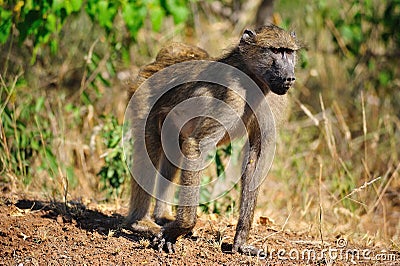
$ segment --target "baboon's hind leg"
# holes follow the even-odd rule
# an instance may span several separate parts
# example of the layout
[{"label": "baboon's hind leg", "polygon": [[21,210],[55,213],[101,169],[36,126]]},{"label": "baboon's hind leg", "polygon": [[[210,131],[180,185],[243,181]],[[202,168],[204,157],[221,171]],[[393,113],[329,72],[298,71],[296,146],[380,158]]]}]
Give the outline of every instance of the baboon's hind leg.
[{"label": "baboon's hind leg", "polygon": [[[149,210],[155,182],[156,172],[156,168],[159,162],[160,151],[154,143],[157,143],[156,136],[151,136],[146,143],[150,143],[146,148],[143,141],[135,141],[133,151],[133,159],[131,183],[131,190],[130,205],[126,221],[134,231],[151,233],[152,234],[157,234],[160,230],[160,226],[150,219]],[[148,157],[152,161],[153,167],[149,166]]]},{"label": "baboon's hind leg", "polygon": [[[153,214],[154,219],[157,224],[163,225],[174,220],[174,218],[171,213],[171,204],[173,200],[175,190],[175,186],[170,183],[174,181],[179,171],[178,167],[169,161],[165,154],[163,154],[160,163],[160,171],[157,178],[156,193],[156,202]],[[178,162],[174,162],[177,164]]]}]

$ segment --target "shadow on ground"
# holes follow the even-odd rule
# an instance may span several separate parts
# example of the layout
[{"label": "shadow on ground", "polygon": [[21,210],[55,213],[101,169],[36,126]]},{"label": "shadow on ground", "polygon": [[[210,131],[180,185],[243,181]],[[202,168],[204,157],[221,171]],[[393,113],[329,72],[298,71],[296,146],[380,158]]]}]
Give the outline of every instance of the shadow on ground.
[{"label": "shadow on ground", "polygon": [[[68,223],[73,224],[78,228],[90,232],[96,232],[108,238],[111,234],[114,237],[122,237],[132,241],[138,242],[144,238],[151,239],[155,236],[149,234],[139,233],[130,230],[129,226],[124,224],[124,217],[120,214],[114,213],[110,215],[105,214],[97,210],[88,209],[83,203],[75,201],[70,201],[66,204],[62,202],[53,201],[47,202],[46,201],[22,199],[17,202],[15,206],[22,210],[39,211],[44,211],[42,218],[52,219],[60,223]],[[223,242],[225,243],[221,243],[221,251],[225,253],[231,253],[232,248],[232,244]],[[194,240],[198,239],[190,233],[184,237]]]},{"label": "shadow on ground", "polygon": [[[18,201],[15,205],[17,207],[24,210],[28,209],[31,211],[46,211],[41,217],[55,220],[60,223],[71,223],[81,229],[91,232],[96,232],[106,237],[112,236],[115,237],[123,237],[129,240],[138,242],[144,236],[131,231],[128,233],[129,228],[124,225],[124,217],[120,214],[114,213],[110,215],[105,214],[97,210],[88,209],[82,202],[70,201],[66,203],[54,201],[46,202],[44,201],[23,199]],[[128,230],[121,230],[126,229]]]}]

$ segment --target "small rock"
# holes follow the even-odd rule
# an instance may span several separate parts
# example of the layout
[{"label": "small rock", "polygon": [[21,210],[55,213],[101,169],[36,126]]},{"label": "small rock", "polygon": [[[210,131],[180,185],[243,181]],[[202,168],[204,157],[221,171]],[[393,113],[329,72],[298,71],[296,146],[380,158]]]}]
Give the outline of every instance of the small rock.
[{"label": "small rock", "polygon": [[58,215],[56,219],[56,220],[59,224],[63,224],[64,223],[63,218],[61,215]]}]

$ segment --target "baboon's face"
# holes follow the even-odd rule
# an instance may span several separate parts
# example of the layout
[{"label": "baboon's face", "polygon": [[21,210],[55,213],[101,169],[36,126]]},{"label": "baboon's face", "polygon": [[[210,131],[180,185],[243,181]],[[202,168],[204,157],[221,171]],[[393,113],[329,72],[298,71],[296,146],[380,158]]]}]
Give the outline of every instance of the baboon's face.
[{"label": "baboon's face", "polygon": [[295,79],[295,72],[294,74],[296,52],[293,50],[285,48],[266,48],[264,53],[264,57],[268,57],[271,59],[265,60],[264,58],[260,58],[260,63],[262,64],[272,60],[272,62],[269,62],[270,67],[264,70],[259,69],[259,74],[262,79],[270,86],[271,91],[279,95],[283,95],[287,92],[289,88],[293,86]]},{"label": "baboon's face", "polygon": [[293,33],[289,33],[275,26],[269,26],[262,28],[257,32],[246,30],[243,35],[239,46],[241,53],[242,53],[249,68],[257,77],[260,80],[267,85],[271,91],[279,95],[285,94],[291,86],[293,86],[295,79],[295,74],[294,72],[296,60],[296,50],[300,49],[297,44],[295,34]]}]

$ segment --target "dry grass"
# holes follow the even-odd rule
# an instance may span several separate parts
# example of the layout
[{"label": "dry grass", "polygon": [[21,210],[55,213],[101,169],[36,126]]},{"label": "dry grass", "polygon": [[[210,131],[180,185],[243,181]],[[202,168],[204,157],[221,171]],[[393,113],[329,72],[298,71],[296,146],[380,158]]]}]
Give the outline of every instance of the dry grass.
[{"label": "dry grass", "polygon": [[[271,173],[264,186],[263,194],[269,196],[261,199],[264,212],[268,208],[268,214],[280,224],[285,223],[285,219],[290,216],[288,227],[297,230],[304,230],[313,235],[320,235],[321,239],[327,236],[344,236],[353,241],[361,241],[368,245],[384,242],[398,249],[400,232],[399,218],[400,214],[399,201],[400,190],[399,131],[400,120],[398,107],[389,92],[382,94],[371,88],[365,80],[372,73],[360,61],[355,64],[355,72],[351,76],[345,67],[355,63],[349,58],[337,56],[332,49],[332,38],[342,38],[329,21],[319,22],[317,15],[314,22],[317,29],[311,31],[304,21],[302,14],[292,21],[298,30],[298,36],[305,36],[308,47],[309,68],[299,71],[300,81],[291,93],[293,106],[290,119],[281,133],[276,159]],[[372,37],[367,45],[376,49],[383,44]],[[343,10],[349,7],[344,4]]]}]

